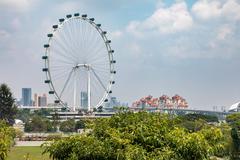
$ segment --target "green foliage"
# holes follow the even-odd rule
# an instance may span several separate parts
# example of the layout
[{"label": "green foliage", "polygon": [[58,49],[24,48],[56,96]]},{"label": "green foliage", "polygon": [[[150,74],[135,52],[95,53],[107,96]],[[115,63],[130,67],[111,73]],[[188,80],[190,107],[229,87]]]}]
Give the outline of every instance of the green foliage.
[{"label": "green foliage", "polygon": [[12,125],[13,123],[14,125],[14,118],[16,114],[17,110],[17,108],[15,104],[15,98],[14,100],[13,95],[9,87],[5,84],[1,84],[0,87],[0,118],[1,120],[5,120],[8,123]]},{"label": "green foliage", "polygon": [[73,136],[59,140],[44,145],[44,152],[49,153],[52,158],[58,160],[96,160],[94,159],[103,160],[108,160],[106,159],[115,160],[115,159],[122,160],[133,160],[137,159],[142,160],[200,160],[209,159],[211,156],[219,154],[224,148],[223,140],[224,136],[221,129],[213,126],[204,126],[197,130],[190,132],[180,125],[182,123],[178,118],[172,119],[168,115],[157,113],[147,113],[145,112],[133,113],[125,111],[115,115],[110,118],[101,119],[101,118],[95,120],[93,124],[88,126],[91,131],[90,133]]},{"label": "green foliage", "polygon": [[36,115],[37,116],[35,116],[30,120],[32,121],[27,121],[25,124],[25,132],[51,132],[56,131],[53,125],[52,126],[52,122],[49,121],[49,120]]},{"label": "green foliage", "polygon": [[75,127],[76,132],[78,129],[84,129],[86,127],[86,123],[85,125],[86,121],[84,120],[80,120],[76,122]]},{"label": "green foliage", "polygon": [[30,109],[19,109],[17,110],[16,119],[19,119],[22,120],[25,124],[28,120],[29,122],[30,116]]},{"label": "green foliage", "polygon": [[12,127],[9,127],[7,123],[4,121],[0,121],[0,160],[5,160],[7,156],[8,152],[10,148],[13,144],[14,143],[15,131]]},{"label": "green foliage", "polygon": [[59,127],[60,131],[65,132],[75,132],[76,131],[75,128],[75,124],[76,124],[74,119],[69,119],[65,121],[60,124],[60,129]]},{"label": "green foliage", "polygon": [[199,114],[193,113],[195,114],[188,114],[180,116],[179,118],[185,121],[193,121],[200,120],[200,119],[205,121],[208,122],[218,122],[218,120],[217,116],[213,115],[209,115]]},{"label": "green foliage", "polygon": [[235,113],[231,114],[226,117],[226,121],[234,128],[238,128],[240,131],[240,113]]},{"label": "green foliage", "polygon": [[230,124],[232,128],[231,131],[232,144],[231,153],[231,159],[234,160],[239,160],[240,158],[240,113],[235,113],[231,114],[226,117],[226,121]]}]

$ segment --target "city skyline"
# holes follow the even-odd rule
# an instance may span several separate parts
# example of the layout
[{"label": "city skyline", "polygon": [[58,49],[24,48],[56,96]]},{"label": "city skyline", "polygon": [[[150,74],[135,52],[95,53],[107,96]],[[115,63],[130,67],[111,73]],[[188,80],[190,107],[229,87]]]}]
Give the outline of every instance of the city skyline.
[{"label": "city skyline", "polygon": [[[193,0],[172,0],[166,1],[156,0],[140,1],[134,0],[130,2],[125,0],[116,2],[106,0],[100,1],[92,0],[49,1],[29,0],[2,0],[0,3],[0,19],[6,23],[0,23],[0,75],[0,83],[7,83],[13,91],[16,98],[21,98],[21,88],[25,87],[34,88],[36,93],[48,93],[49,89],[44,83],[45,77],[41,70],[44,65],[41,57],[44,52],[43,44],[47,42],[46,36],[51,30],[51,26],[56,23],[59,18],[64,17],[66,14],[78,12],[82,14],[85,13],[94,18],[103,25],[101,27],[107,30],[109,39],[111,39],[117,64],[116,84],[113,89],[113,95],[119,99],[130,104],[136,100],[142,97],[150,94],[155,97],[164,94],[170,95],[179,94],[186,98],[190,107],[212,110],[212,106],[230,106],[234,103],[240,101],[239,88],[240,75],[237,74],[240,61],[239,48],[240,29],[238,26],[240,22],[240,3],[236,0],[201,0],[197,1]],[[47,97],[53,97],[51,94]]]}]

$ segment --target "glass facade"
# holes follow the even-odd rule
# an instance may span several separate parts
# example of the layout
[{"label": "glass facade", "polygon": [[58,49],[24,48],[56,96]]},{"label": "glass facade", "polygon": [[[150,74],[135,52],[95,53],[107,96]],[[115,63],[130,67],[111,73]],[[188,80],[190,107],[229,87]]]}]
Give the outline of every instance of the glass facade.
[{"label": "glass facade", "polygon": [[31,100],[32,96],[32,92],[31,88],[22,88],[22,105],[25,106],[32,106],[32,98]]}]

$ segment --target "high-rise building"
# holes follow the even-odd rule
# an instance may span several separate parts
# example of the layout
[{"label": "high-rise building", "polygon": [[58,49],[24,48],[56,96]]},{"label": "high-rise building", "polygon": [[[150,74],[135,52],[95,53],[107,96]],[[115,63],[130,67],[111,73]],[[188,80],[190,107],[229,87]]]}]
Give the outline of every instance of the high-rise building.
[{"label": "high-rise building", "polygon": [[22,99],[21,99],[23,107],[24,106],[31,106],[32,104],[32,98],[31,100],[32,96],[32,92],[31,88],[22,88]]},{"label": "high-rise building", "polygon": [[47,98],[46,94],[43,94],[43,96],[38,96],[38,106],[47,106]]},{"label": "high-rise building", "polygon": [[38,96],[35,92],[34,97],[33,107],[34,106],[38,106]]},{"label": "high-rise building", "polygon": [[87,109],[88,105],[88,93],[86,92],[81,92],[81,106],[83,109]]}]

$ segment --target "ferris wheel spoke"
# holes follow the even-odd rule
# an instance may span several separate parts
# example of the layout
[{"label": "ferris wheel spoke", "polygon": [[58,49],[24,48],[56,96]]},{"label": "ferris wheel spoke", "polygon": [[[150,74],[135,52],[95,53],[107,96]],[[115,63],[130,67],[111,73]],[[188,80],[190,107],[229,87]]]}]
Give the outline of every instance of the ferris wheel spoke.
[{"label": "ferris wheel spoke", "polygon": [[[99,46],[99,43],[98,43],[100,39],[98,38],[101,36],[97,35],[97,31],[95,31],[95,35],[91,36],[92,37],[94,38],[91,38],[89,45],[88,52],[89,54],[87,58],[89,58],[89,56],[93,55],[90,53],[93,53],[94,49],[94,47],[95,49],[98,44]],[[91,34],[93,32],[91,29]]]},{"label": "ferris wheel spoke", "polygon": [[59,72],[51,75],[52,82],[53,81],[59,81],[61,79],[66,77],[66,75],[70,72],[68,71],[64,70],[66,71]]},{"label": "ferris wheel spoke", "polygon": [[109,60],[108,56],[104,55],[106,56],[100,56],[93,58],[90,62],[93,64],[100,64],[98,63],[102,64],[100,63],[106,63],[106,61],[110,61]]},{"label": "ferris wheel spoke", "polygon": [[[52,41],[58,44],[57,45],[61,48],[55,47],[57,48],[53,48],[57,51],[58,54],[59,52],[59,56],[60,55],[67,59],[72,61],[76,59],[76,57],[75,56],[71,54],[71,51],[70,53],[64,45],[61,45],[63,44],[59,42],[55,40],[56,41]],[[69,55],[71,56],[66,56]]]},{"label": "ferris wheel spoke", "polygon": [[66,43],[66,45],[65,49],[66,47],[65,51],[66,53],[71,55],[73,59],[74,59],[78,58],[74,55],[74,52],[72,48],[72,44],[71,44],[69,39],[67,38],[66,37],[66,33],[67,35],[66,30],[67,29],[63,30],[62,34],[58,36],[60,36],[63,40],[62,43],[63,41],[65,45]]},{"label": "ferris wheel spoke", "polygon": [[66,27],[66,31],[69,35],[69,42],[72,42],[70,44],[72,53],[74,56],[75,57],[76,57],[75,48],[74,50],[75,46],[75,44],[74,46],[75,42],[74,35],[72,29],[72,25],[70,24],[73,24],[69,22],[67,26]]},{"label": "ferris wheel spoke", "polygon": [[78,42],[79,36],[77,31],[78,27],[77,29],[77,23],[76,25],[77,21],[73,21],[72,25],[71,29],[72,27],[72,33],[74,41],[72,42],[75,49],[75,53],[76,57],[78,54],[77,53],[79,46],[78,47]]},{"label": "ferris wheel spoke", "polygon": [[67,78],[66,82],[65,82],[62,90],[59,96],[60,99],[67,85],[68,84],[72,74],[74,70],[75,69],[72,69]]},{"label": "ferris wheel spoke", "polygon": [[100,53],[102,53],[99,51],[101,51],[106,47],[103,45],[98,45],[97,47],[93,48],[91,52],[89,52],[89,54],[87,58],[94,56],[95,56]]},{"label": "ferris wheel spoke", "polygon": [[69,61],[67,61],[63,59],[55,57],[53,58],[51,58],[51,63],[54,63],[52,64],[57,63],[59,66],[59,64],[63,64],[67,66],[70,65],[72,66],[74,63]]},{"label": "ferris wheel spoke", "polygon": [[107,90],[100,78],[96,73],[94,70],[94,69],[91,68],[92,71],[94,75],[97,79],[98,81],[101,85],[106,92]]}]

